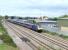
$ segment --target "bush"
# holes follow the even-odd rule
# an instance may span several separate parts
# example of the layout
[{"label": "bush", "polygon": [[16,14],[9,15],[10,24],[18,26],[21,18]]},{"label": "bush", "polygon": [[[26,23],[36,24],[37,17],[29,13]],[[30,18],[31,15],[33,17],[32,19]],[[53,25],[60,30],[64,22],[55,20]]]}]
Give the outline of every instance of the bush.
[{"label": "bush", "polygon": [[63,38],[68,38],[68,36],[66,36],[62,34],[58,35]]},{"label": "bush", "polygon": [[8,45],[15,47],[16,47],[16,46],[13,41],[8,35],[9,34],[4,33],[6,34],[0,35],[0,37],[3,41],[5,43]]},{"label": "bush", "polygon": [[61,34],[58,36],[63,37],[65,37]]},{"label": "bush", "polygon": [[37,30],[37,32],[41,33],[43,30]]}]

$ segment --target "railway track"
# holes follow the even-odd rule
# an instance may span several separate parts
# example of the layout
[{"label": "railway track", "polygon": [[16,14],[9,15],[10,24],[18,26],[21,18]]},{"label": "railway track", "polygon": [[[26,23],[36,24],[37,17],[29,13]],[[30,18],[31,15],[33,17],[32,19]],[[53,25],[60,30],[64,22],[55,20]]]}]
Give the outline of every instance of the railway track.
[{"label": "railway track", "polygon": [[[61,38],[57,37],[47,34],[41,33],[43,34],[39,34],[40,35],[50,37],[56,40],[68,45],[68,41]],[[24,28],[24,27],[17,25],[18,26],[23,28],[24,29],[26,30],[27,29],[27,31],[29,31],[33,33],[38,34],[37,32],[31,30],[27,28]]]},{"label": "railway track", "polygon": [[[46,37],[48,36],[43,36],[36,33],[36,35],[34,32],[35,35],[40,37],[44,39],[48,38]],[[62,44],[61,46],[62,48],[62,45],[66,47],[68,47],[68,45],[67,45],[68,44],[63,42],[64,41],[59,41],[62,42],[65,44],[66,44],[67,46],[66,46]],[[51,40],[51,38],[49,39],[48,37],[49,40],[47,41]],[[53,42],[55,42],[54,40]],[[57,43],[59,44],[61,43]],[[52,38],[52,40],[53,40],[53,39]]]},{"label": "railway track", "polygon": [[[24,35],[28,37],[39,44],[40,45],[44,47],[48,50],[56,50],[46,44],[35,38],[28,34],[25,33],[27,32],[24,32],[22,33],[21,31],[22,34],[18,33],[20,32],[16,31],[20,29],[15,28],[18,29],[16,30],[14,29],[15,27],[14,25],[13,28],[8,24],[7,24],[10,28],[16,32],[16,34],[23,37],[23,34],[24,33]],[[37,46],[34,47],[39,48]]]},{"label": "railway track", "polygon": [[[26,44],[30,46],[33,50],[38,50],[38,47],[34,45],[34,44],[30,42],[26,42]],[[12,29],[16,34],[19,38],[23,37],[22,38],[24,37],[21,35],[10,26],[8,25],[10,29]]]},{"label": "railway track", "polygon": [[[46,40],[46,37],[47,39],[47,40],[63,48],[66,50],[68,50],[68,45],[67,47],[64,43],[60,43],[56,41],[55,41],[52,39],[47,37],[43,36],[40,34],[34,32],[30,32],[33,34],[42,38]],[[18,29],[20,29],[22,31],[19,27]]]},{"label": "railway track", "polygon": [[45,37],[45,35],[48,37],[55,39],[56,41],[60,41],[60,42],[65,44],[68,45],[68,41],[64,40],[65,39],[59,38],[57,36],[57,38],[48,34],[40,34],[27,28],[25,28],[21,26],[19,26],[26,30],[32,32],[30,33],[34,33],[36,35],[40,35]]}]

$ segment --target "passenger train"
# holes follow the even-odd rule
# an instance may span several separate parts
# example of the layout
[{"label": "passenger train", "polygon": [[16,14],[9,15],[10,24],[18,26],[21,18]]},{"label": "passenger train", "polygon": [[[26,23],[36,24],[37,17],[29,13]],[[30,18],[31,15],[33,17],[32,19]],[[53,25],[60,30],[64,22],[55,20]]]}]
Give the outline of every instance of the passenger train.
[{"label": "passenger train", "polygon": [[42,28],[40,28],[40,26],[36,24],[30,23],[29,24],[28,20],[18,19],[20,18],[16,18],[12,19],[10,18],[8,19],[7,20],[7,21],[12,23],[17,24],[30,29],[35,31],[42,32]]}]

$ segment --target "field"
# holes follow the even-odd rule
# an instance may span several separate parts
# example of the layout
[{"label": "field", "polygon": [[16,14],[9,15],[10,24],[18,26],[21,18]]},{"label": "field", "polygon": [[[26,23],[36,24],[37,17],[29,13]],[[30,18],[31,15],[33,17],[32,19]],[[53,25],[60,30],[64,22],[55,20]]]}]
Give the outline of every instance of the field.
[{"label": "field", "polygon": [[0,17],[0,40],[4,41],[1,43],[0,41],[0,50],[18,50],[17,46],[16,45],[8,34],[6,30],[2,24],[3,20],[2,22],[2,17]]},{"label": "field", "polygon": [[0,44],[0,50],[17,50],[19,49],[11,46],[9,46],[5,44]]}]

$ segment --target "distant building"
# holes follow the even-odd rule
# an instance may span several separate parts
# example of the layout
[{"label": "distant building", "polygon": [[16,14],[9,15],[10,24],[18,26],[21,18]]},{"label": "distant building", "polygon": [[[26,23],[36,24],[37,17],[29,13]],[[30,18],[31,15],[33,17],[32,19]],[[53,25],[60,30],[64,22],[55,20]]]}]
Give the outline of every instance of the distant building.
[{"label": "distant building", "polygon": [[44,29],[45,30],[52,32],[57,32],[61,29],[60,28],[56,21],[52,21],[44,20],[46,21],[41,21],[36,24],[40,25],[38,26]]},{"label": "distant building", "polygon": [[43,20],[45,20],[49,18],[46,16],[42,16],[38,19]]},{"label": "distant building", "polygon": [[66,35],[68,36],[68,18],[60,18],[62,19],[58,19],[58,21],[57,21],[61,28],[61,32],[58,33]]}]

